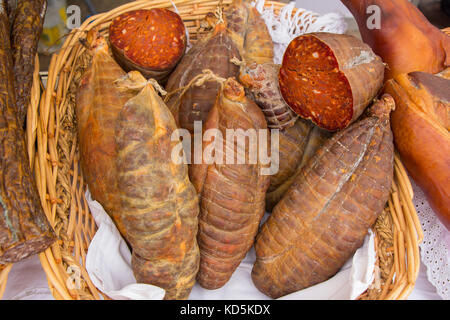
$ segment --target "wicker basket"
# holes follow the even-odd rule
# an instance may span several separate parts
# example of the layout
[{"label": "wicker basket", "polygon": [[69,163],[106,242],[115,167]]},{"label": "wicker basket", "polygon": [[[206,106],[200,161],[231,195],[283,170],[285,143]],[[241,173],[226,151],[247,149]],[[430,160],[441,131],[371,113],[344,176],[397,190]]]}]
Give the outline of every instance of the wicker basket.
[{"label": "wicker basket", "polygon": [[[140,8],[172,8],[172,3],[167,0],[142,0],[127,4],[105,13],[90,17],[80,28],[71,32],[68,36],[61,50],[52,56],[46,88],[41,94],[39,76],[36,71],[32,101],[28,110],[27,140],[30,162],[34,170],[38,188],[44,209],[59,238],[53,246],[38,256],[46,273],[49,287],[55,299],[97,299],[108,298],[93,285],[85,268],[85,259],[89,244],[96,231],[95,223],[91,215],[84,195],[86,186],[80,172],[74,109],[74,100],[77,84],[88,63],[86,51],[79,41],[87,31],[97,26],[105,34],[112,19],[123,12]],[[412,201],[413,191],[405,170],[397,155],[395,161],[395,178],[387,207],[378,219],[373,229],[376,235],[377,261],[374,284],[359,299],[406,299],[413,288],[419,272],[420,260],[418,243],[423,239],[421,227]],[[200,22],[206,13],[217,9],[218,1],[204,0],[173,0],[189,31],[191,41],[195,41],[200,33]],[[12,266],[8,265],[0,269],[0,298],[5,288],[7,276]],[[266,5],[273,5],[276,11],[286,4],[268,1]],[[227,5],[232,0],[224,0],[222,4]],[[78,286],[73,285],[74,279]]]}]

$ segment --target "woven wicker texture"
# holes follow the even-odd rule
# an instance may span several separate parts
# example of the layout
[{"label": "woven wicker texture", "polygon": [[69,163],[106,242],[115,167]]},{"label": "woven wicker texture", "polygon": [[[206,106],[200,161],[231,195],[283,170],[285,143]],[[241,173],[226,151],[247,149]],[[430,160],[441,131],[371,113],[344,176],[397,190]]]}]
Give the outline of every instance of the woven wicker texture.
[{"label": "woven wicker texture", "polygon": [[[52,56],[48,74],[46,89],[42,90],[38,72],[36,71],[31,104],[28,111],[27,140],[30,162],[34,170],[38,188],[44,209],[59,238],[53,246],[38,256],[46,273],[50,290],[56,299],[96,299],[109,298],[97,290],[90,280],[85,267],[85,259],[89,244],[96,231],[96,227],[84,197],[86,186],[80,172],[74,106],[76,89],[80,78],[89,63],[89,59],[85,48],[79,40],[85,38],[86,32],[97,26],[104,35],[111,20],[123,12],[140,8],[173,8],[172,3],[175,4],[190,34],[190,40],[195,41],[202,32],[201,22],[206,13],[216,10],[219,1],[201,0],[159,0],[153,1],[141,0],[124,5],[108,12],[91,17],[84,22],[80,28],[71,32],[67,37],[61,50]],[[395,162],[395,177],[389,202],[384,212],[377,221],[374,228],[376,234],[377,258],[375,281],[361,299],[405,299],[413,289],[419,271],[420,261],[418,244],[423,238],[421,229],[412,200],[413,191],[404,167],[396,155]],[[0,266],[0,298],[5,288],[7,277],[12,265]],[[268,1],[265,5],[273,5],[276,12],[286,4]],[[221,3],[226,6],[232,0],[225,0]]]}]

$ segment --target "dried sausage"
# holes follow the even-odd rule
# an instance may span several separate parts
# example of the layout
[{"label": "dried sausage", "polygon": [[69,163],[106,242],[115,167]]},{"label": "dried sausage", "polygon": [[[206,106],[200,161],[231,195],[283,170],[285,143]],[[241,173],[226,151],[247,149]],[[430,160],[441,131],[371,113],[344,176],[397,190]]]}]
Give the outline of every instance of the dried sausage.
[{"label": "dried sausage", "polygon": [[[238,77],[239,68],[230,61],[233,58],[240,59],[240,55],[236,46],[228,34],[224,23],[217,24],[214,30],[204,38],[196,43],[183,58],[169,78],[166,89],[169,93],[181,89],[189,84],[192,79],[202,73],[204,69],[208,69],[221,78]],[[217,96],[220,86],[216,81],[207,81],[201,86],[193,86],[189,88],[182,95],[182,90],[173,95],[167,102],[168,107],[174,115],[175,119],[180,128],[188,129],[192,134],[194,128],[194,121],[201,121],[204,123],[210,110],[213,106]]]},{"label": "dried sausage", "polygon": [[279,75],[279,84],[282,95],[287,104],[298,114],[303,118],[310,119],[321,128],[332,131],[343,129],[356,120],[379,92],[383,83],[385,66],[380,58],[374,54],[371,48],[356,38],[349,35],[322,33],[312,33],[297,37],[289,45],[284,55]]},{"label": "dried sausage", "polygon": [[[200,197],[200,209],[198,238],[201,256],[200,263],[200,269],[196,279],[202,287],[209,289],[216,289],[222,287],[229,280],[233,273],[254,243],[254,239],[265,210],[264,197],[270,181],[268,175],[264,175],[261,170],[264,166],[258,161],[254,164],[250,164],[248,160],[250,153],[250,145],[242,146],[232,141],[226,139],[226,130],[239,129],[246,131],[259,130],[266,130],[267,126],[263,114],[253,101],[245,97],[244,88],[235,80],[230,77],[224,85],[208,118],[205,129],[217,129],[222,133],[224,149],[215,150],[215,154],[225,154],[226,145],[234,145],[233,155],[235,162],[238,154],[244,155],[247,160],[244,164],[228,163],[224,160],[222,165],[217,159],[211,164],[205,163],[192,165],[191,179]],[[204,151],[209,146],[205,144]]]},{"label": "dried sausage", "polygon": [[48,221],[42,207],[32,172],[30,168],[25,145],[25,134],[18,120],[15,100],[12,61],[9,33],[9,24],[4,0],[0,4],[0,263],[16,262],[46,249],[55,241],[55,234]]},{"label": "dried sausage", "polygon": [[95,32],[91,31],[88,35],[88,44],[92,58],[91,62],[81,79],[78,87],[76,99],[76,113],[80,158],[82,173],[94,200],[98,201],[113,219],[122,235],[126,238],[118,204],[119,198],[116,175],[116,164],[115,123],[119,113],[125,103],[136,94],[128,90],[120,90],[115,81],[126,74],[109,54],[108,44],[104,38],[98,36]]},{"label": "dried sausage", "polygon": [[248,65],[255,63],[258,64],[273,62],[274,53],[273,50],[273,42],[266,25],[259,12],[251,4],[249,0],[234,0],[227,8],[224,12],[224,20],[231,37],[240,51],[243,61]]},{"label": "dried sausage", "polygon": [[177,163],[171,160],[171,152],[178,142],[170,139],[177,127],[172,115],[151,84],[147,84],[143,76],[138,74],[135,88],[144,83],[143,89],[134,97],[126,102],[118,117],[116,128],[118,187],[120,191],[120,208],[126,233],[133,250],[132,267],[137,281],[160,286],[166,290],[165,299],[187,299],[194,284],[199,265],[199,250],[196,238],[198,227],[198,215],[199,209],[198,198],[194,187],[189,180],[187,165],[183,163]]},{"label": "dried sausage", "polygon": [[38,43],[41,36],[47,5],[47,0],[18,0],[14,16],[13,25],[11,32],[11,36],[14,71],[15,87],[19,124],[23,125],[26,119],[27,110],[30,102],[31,89],[33,82],[33,76],[35,65],[35,58],[37,51]]},{"label": "dried sausage", "polygon": [[422,187],[431,206],[446,227],[450,231],[450,191],[449,187],[450,177],[450,113],[450,76],[444,77],[421,72],[413,72],[409,74],[401,74],[388,81],[385,86],[384,91],[393,96],[396,102],[396,109],[391,115],[392,128],[397,149],[401,156],[403,163],[417,184]]},{"label": "dried sausage", "polygon": [[290,127],[295,124],[299,116],[287,105],[282,96],[279,88],[278,81],[279,66],[273,63],[268,63],[260,64],[252,63],[249,65],[247,64],[241,67],[239,79],[241,83],[245,86],[250,96],[262,110],[266,118],[269,128],[273,128],[282,130]]},{"label": "dried sausage", "polygon": [[394,147],[389,117],[394,106],[393,97],[386,95],[371,107],[367,116],[344,130],[338,132],[321,147],[306,165],[282,199],[276,206],[272,214],[262,227],[255,244],[257,259],[252,271],[252,280],[260,291],[273,298],[277,298],[327,280],[337,272],[362,244],[367,232],[384,208],[389,197],[393,176]]},{"label": "dried sausage", "polygon": [[315,153],[319,147],[321,147],[326,140],[331,137],[331,133],[316,126],[305,120],[299,119],[293,126],[284,130],[280,131],[279,140],[279,172],[271,177],[271,183],[266,195],[266,210],[271,211],[278,202],[279,202],[300,173],[304,166]]}]

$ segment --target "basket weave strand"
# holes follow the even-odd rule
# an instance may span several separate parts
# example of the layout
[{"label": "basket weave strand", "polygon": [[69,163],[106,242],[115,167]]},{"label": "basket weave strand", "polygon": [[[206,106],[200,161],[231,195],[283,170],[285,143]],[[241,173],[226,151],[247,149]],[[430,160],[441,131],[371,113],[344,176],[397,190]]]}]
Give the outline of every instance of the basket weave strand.
[{"label": "basket weave strand", "polygon": [[[85,268],[86,256],[89,244],[95,233],[96,227],[84,196],[86,188],[80,169],[76,130],[76,121],[74,112],[75,94],[78,83],[90,60],[85,48],[80,42],[91,28],[98,28],[100,32],[106,35],[108,26],[113,18],[127,11],[138,9],[163,8],[173,9],[172,3],[175,4],[190,34],[190,40],[194,42],[205,31],[201,29],[201,21],[206,13],[215,11],[219,1],[201,0],[157,0],[153,1],[141,0],[123,5],[108,12],[89,17],[78,29],[72,31],[67,37],[60,51],[52,56],[49,68],[46,89],[41,93],[37,66],[32,98],[28,112],[27,141],[31,164],[34,169],[38,189],[44,210],[59,239],[53,246],[38,256],[47,276],[49,288],[56,299],[108,299],[92,283]],[[358,298],[363,299],[405,299],[413,289],[418,274],[420,263],[418,244],[424,238],[412,200],[413,196],[412,188],[406,172],[400,160],[396,154],[395,159],[395,174],[391,194],[386,208],[373,227],[376,237],[377,257],[375,279],[370,288]],[[12,265],[0,266],[0,298],[5,288],[7,276]],[[272,6],[277,13],[286,4],[268,1],[265,6]],[[223,5],[228,5],[232,0],[223,0]]]}]

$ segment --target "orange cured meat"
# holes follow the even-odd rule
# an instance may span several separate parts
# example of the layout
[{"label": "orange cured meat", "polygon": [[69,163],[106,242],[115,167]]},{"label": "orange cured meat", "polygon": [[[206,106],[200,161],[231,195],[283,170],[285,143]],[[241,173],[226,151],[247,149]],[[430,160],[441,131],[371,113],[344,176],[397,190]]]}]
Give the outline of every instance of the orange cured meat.
[{"label": "orange cured meat", "polygon": [[371,48],[353,36],[339,34],[321,33],[312,33],[298,37],[291,42],[285,52],[279,75],[279,84],[282,95],[287,104],[298,114],[305,119],[309,119],[321,128],[331,131],[341,130],[356,120],[373,100],[381,88],[383,83],[385,66],[381,59],[372,52]]},{"label": "orange cured meat", "polygon": [[133,91],[119,90],[115,81],[126,74],[109,54],[108,45],[104,39],[92,32],[88,36],[88,41],[91,47],[92,60],[90,65],[82,77],[77,91],[76,104],[77,128],[82,172],[94,200],[98,201],[113,219],[121,233],[125,236],[122,220],[120,215],[116,173],[116,159],[115,126],[118,115],[126,101],[133,97]]},{"label": "orange cured meat", "polygon": [[450,77],[440,76],[422,72],[411,72],[413,73],[399,75],[387,82],[384,90],[393,96],[396,101],[396,109],[392,114],[391,120],[395,143],[404,164],[415,181],[424,191],[431,206],[446,227],[450,231],[450,111]]},{"label": "orange cured meat", "polygon": [[122,14],[113,20],[109,29],[109,37],[115,58],[126,71],[137,70],[141,72],[144,76],[148,78],[152,77],[158,80],[165,80],[169,74],[180,60],[185,52],[187,42],[186,35],[186,30],[181,17],[177,14],[169,10],[161,8],[156,8],[149,10],[136,10],[127,12]]}]

